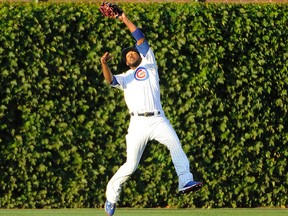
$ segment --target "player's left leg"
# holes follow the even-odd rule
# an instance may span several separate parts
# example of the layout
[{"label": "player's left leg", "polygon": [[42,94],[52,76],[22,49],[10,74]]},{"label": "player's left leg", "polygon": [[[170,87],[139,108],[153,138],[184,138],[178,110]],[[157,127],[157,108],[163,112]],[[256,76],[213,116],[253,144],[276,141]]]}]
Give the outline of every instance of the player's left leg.
[{"label": "player's left leg", "polygon": [[183,149],[179,139],[175,131],[169,121],[169,120],[164,117],[159,117],[158,121],[155,125],[155,127],[152,133],[153,135],[153,139],[165,145],[169,149],[175,169],[179,179],[179,191],[184,193],[195,189],[199,189],[203,183],[194,181],[193,175],[190,171],[189,161]]}]

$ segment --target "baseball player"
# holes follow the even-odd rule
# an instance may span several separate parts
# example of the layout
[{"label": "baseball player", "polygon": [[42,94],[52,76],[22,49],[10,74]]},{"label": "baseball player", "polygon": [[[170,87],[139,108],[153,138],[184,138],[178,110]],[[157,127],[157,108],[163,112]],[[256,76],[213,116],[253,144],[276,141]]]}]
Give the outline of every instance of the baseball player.
[{"label": "baseball player", "polygon": [[159,76],[155,58],[153,53],[141,30],[134,25],[123,12],[118,18],[127,26],[136,41],[136,46],[125,48],[122,52],[122,57],[130,69],[125,73],[117,75],[112,74],[107,63],[112,57],[107,51],[101,58],[101,63],[104,77],[108,84],[124,91],[125,100],[131,116],[130,123],[126,137],[127,153],[127,157],[126,161],[113,176],[107,185],[106,194],[105,212],[110,216],[114,214],[116,206],[120,193],[122,184],[134,173],[138,165],[144,150],[148,141],[155,140],[163,144],[169,149],[172,159],[179,181],[179,192],[184,193],[197,190],[202,187],[202,183],[193,180],[193,176],[190,171],[188,159],[183,150],[178,137],[171,125],[169,121],[165,116],[161,105],[160,98]]}]

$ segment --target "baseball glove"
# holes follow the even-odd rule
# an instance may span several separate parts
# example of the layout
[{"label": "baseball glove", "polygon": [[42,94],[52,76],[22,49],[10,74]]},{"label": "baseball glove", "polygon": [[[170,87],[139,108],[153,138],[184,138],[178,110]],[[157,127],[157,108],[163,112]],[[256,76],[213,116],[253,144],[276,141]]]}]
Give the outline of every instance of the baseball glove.
[{"label": "baseball glove", "polygon": [[122,9],[121,9],[115,4],[110,3],[106,2],[102,1],[104,2],[100,5],[100,11],[103,15],[104,16],[110,18],[117,18],[122,15],[123,11]]}]

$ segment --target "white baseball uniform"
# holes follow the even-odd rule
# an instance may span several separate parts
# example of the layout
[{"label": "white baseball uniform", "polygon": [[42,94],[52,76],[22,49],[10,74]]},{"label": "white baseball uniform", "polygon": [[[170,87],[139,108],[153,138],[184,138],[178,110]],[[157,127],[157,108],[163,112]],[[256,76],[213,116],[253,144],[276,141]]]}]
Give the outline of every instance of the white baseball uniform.
[{"label": "white baseball uniform", "polygon": [[[134,172],[138,165],[148,141],[155,140],[165,145],[169,149],[175,169],[179,179],[179,189],[184,187],[186,183],[193,179],[193,175],[190,171],[188,158],[184,152],[178,137],[171,125],[169,121],[165,116],[161,105],[159,80],[157,64],[153,52],[146,41],[138,46],[136,46],[142,58],[142,62],[135,70],[131,69],[125,73],[118,75],[114,75],[114,79],[111,85],[124,91],[125,101],[131,115],[130,123],[126,137],[127,153],[127,157],[126,161],[119,169],[111,179],[107,185],[106,196],[107,200],[113,203],[118,201],[122,185]],[[148,111],[149,116],[145,116]]]}]

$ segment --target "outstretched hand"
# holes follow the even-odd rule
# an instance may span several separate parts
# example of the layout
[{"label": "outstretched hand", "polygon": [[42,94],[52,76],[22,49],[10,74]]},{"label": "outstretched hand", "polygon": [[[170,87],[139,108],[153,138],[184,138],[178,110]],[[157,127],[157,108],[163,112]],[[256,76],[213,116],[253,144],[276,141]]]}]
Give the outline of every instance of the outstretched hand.
[{"label": "outstretched hand", "polygon": [[119,20],[123,21],[123,18],[126,17],[126,16],[124,12],[116,18],[120,19]]},{"label": "outstretched hand", "polygon": [[123,12],[123,11],[118,5],[103,1],[101,5],[100,6],[100,12],[101,12],[103,16],[110,18],[118,18],[122,16]]},{"label": "outstretched hand", "polygon": [[105,52],[105,53],[101,58],[100,60],[102,64],[105,64],[112,59],[113,56],[108,52]]}]

